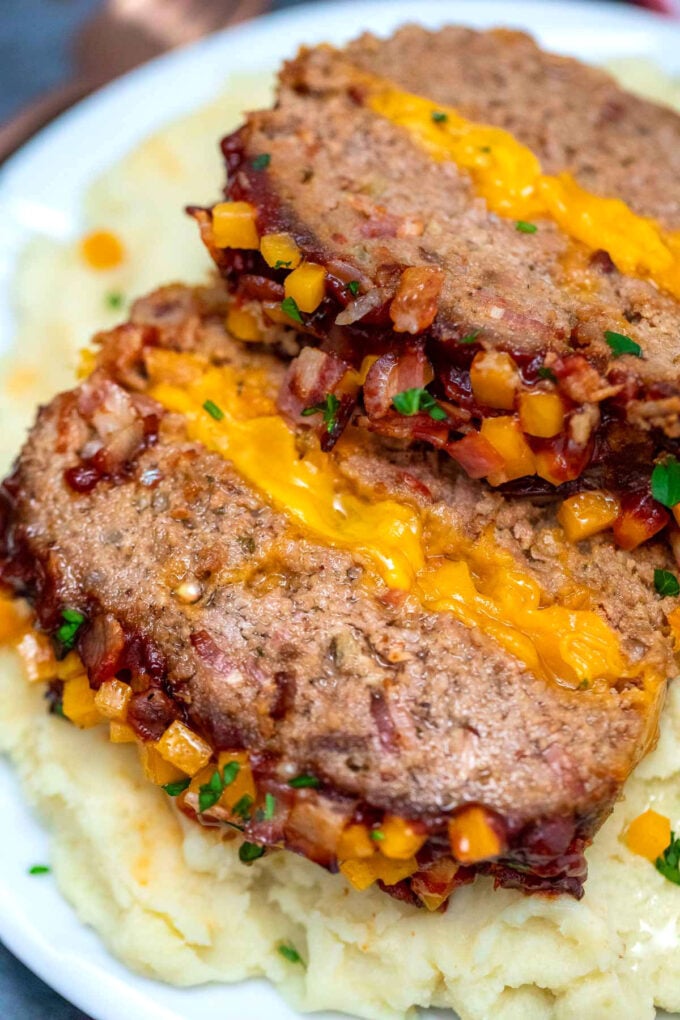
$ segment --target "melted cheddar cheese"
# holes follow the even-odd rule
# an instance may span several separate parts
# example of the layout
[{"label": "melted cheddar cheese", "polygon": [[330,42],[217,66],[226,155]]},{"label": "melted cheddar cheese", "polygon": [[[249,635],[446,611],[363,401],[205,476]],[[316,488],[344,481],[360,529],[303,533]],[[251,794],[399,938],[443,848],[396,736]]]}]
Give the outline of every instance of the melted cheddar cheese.
[{"label": "melted cheddar cheese", "polygon": [[571,174],[548,175],[544,173],[536,155],[506,130],[466,119],[454,108],[435,104],[432,100],[400,90],[387,80],[365,74],[357,70],[355,75],[368,90],[367,104],[376,113],[402,128],[436,161],[452,161],[469,174],[476,190],[493,212],[522,222],[544,217],[552,219],[566,235],[593,250],[605,249],[618,269],[624,274],[650,279],[676,297],[680,297],[680,232],[667,232],[655,220],[636,214],[623,200],[596,195],[581,187]]},{"label": "melted cheddar cheese", "polygon": [[[155,349],[149,352],[150,395],[170,411],[183,415],[190,437],[231,461],[241,476],[260,491],[306,535],[336,547],[350,550],[380,584],[413,594],[427,611],[447,612],[467,626],[479,628],[536,674],[573,687],[598,680],[612,682],[632,673],[622,654],[618,635],[592,610],[550,603],[534,578],[495,540],[491,528],[475,541],[441,523],[435,514],[398,500],[359,494],[344,477],[334,456],[322,453],[317,443],[301,447],[296,435],[276,412],[270,393],[274,387],[263,370],[238,370],[231,366],[211,367],[200,357]],[[218,421],[203,408],[207,402],[218,406],[223,415]]]}]

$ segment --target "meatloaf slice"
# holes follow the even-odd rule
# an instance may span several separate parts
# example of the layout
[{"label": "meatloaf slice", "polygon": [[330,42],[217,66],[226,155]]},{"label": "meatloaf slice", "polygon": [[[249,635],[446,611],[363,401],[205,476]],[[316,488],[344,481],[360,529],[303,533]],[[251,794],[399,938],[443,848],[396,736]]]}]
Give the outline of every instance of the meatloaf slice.
[{"label": "meatloaf slice", "polygon": [[[251,770],[255,793],[226,808],[210,792],[217,765],[211,763],[180,796],[180,806],[206,823],[237,825],[246,831],[245,860],[265,846],[287,846],[333,869],[339,865],[360,886],[378,877],[397,896],[436,907],[458,883],[488,872],[502,885],[581,896],[585,870],[583,850],[610,811],[630,770],[653,742],[666,679],[675,670],[667,614],[677,603],[654,594],[653,570],[671,567],[666,547],[658,542],[625,554],[600,535],[579,546],[567,543],[551,508],[520,500],[510,502],[470,480],[445,456],[387,449],[378,438],[356,429],[329,454],[337,474],[337,495],[346,489],[364,506],[389,499],[429,523],[431,560],[462,572],[449,594],[455,600],[470,583],[493,602],[495,562],[521,583],[519,599],[536,587],[542,612],[564,614],[548,636],[552,646],[585,654],[579,620],[595,618],[620,646],[621,676],[585,680],[526,667],[520,642],[515,656],[487,626],[466,626],[452,610],[427,608],[414,585],[407,591],[385,584],[361,547],[333,546],[263,495],[268,479],[264,447],[257,485],[248,483],[229,461],[191,437],[200,414],[219,437],[231,399],[226,391],[195,411],[169,412],[161,383],[188,386],[195,368],[236,373],[234,388],[253,407],[280,383],[280,361],[234,342],[224,331],[225,292],[177,287],[163,289],[136,304],[129,323],[98,337],[97,367],[89,378],[42,409],[4,489],[0,545],[0,580],[15,593],[30,598],[40,626],[63,652],[74,640],[93,689],[125,691],[126,721],[149,754],[162,747],[171,726],[197,734],[220,763]],[[297,437],[300,458],[314,457],[315,440],[302,430]],[[496,549],[489,573],[474,550]]]},{"label": "meatloaf slice", "polygon": [[[384,41],[367,34],[341,51],[325,46],[303,51],[282,70],[275,108],[250,114],[242,128],[222,142],[228,170],[227,200],[210,210],[193,209],[206,242],[234,297],[233,315],[235,335],[289,340],[292,327],[303,345],[317,345],[334,360],[325,374],[326,398],[342,404],[333,432],[326,435],[317,407],[319,383],[307,362],[288,373],[282,406],[296,421],[317,427],[329,446],[351,418],[378,433],[432,444],[445,450],[471,474],[524,493],[600,485],[643,497],[655,457],[677,453],[680,403],[677,361],[680,309],[680,117],[671,110],[628,94],[602,71],[542,51],[525,34],[447,27],[436,33],[409,26]],[[470,121],[506,131],[536,156],[552,184],[567,172],[579,198],[563,223],[546,214],[523,218],[502,212],[502,198],[484,198],[458,156],[432,156],[432,132],[454,138],[459,114]],[[425,99],[424,122],[395,123],[395,105],[375,107],[381,89],[394,87]],[[633,233],[652,230],[665,269],[656,276],[627,251]],[[474,167],[508,147],[492,132]],[[619,205],[584,206],[581,190]],[[584,216],[597,226],[588,237],[579,233]],[[513,175],[499,162],[498,175],[509,188]]]}]

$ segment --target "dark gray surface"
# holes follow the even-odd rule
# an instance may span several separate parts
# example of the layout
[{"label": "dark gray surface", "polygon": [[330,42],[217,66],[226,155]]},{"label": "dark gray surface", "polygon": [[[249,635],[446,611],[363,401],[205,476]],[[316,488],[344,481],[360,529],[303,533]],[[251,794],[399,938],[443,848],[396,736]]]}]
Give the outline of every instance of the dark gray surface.
[{"label": "dark gray surface", "polygon": [[[86,16],[97,8],[101,0],[0,0],[0,122],[13,114],[20,106],[61,83],[69,73],[69,42],[73,33]],[[0,943],[0,1020],[87,1020],[84,1014],[63,1000],[20,963]],[[294,6],[304,0],[274,0],[272,8]]]}]

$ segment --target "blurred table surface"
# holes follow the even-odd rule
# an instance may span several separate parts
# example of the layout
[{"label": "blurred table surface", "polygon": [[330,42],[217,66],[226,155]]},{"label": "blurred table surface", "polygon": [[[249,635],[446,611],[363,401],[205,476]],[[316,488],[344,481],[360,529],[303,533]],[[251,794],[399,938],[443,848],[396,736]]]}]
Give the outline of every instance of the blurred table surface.
[{"label": "blurred table surface", "polygon": [[[70,73],[69,43],[74,33],[87,17],[97,10],[101,0],[2,0],[0,7],[0,122],[10,117],[25,103],[63,82]],[[6,1020],[87,1020],[84,1014],[58,996],[18,961],[0,943],[0,1018]],[[274,9],[292,6],[302,0],[274,0],[270,6]]]}]

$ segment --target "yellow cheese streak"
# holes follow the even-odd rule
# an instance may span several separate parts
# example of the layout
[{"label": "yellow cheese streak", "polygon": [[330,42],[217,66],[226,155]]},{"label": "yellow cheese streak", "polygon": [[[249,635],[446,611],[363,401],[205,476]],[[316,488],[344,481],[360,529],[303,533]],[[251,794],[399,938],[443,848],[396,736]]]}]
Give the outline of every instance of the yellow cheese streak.
[{"label": "yellow cheese streak", "polygon": [[[426,610],[450,613],[465,625],[479,628],[534,672],[572,687],[599,679],[612,682],[630,674],[616,634],[596,612],[549,604],[538,583],[495,541],[491,529],[474,541],[441,525],[434,515],[393,499],[365,497],[354,492],[332,456],[322,452],[316,443],[300,451],[295,434],[275,411],[273,401],[266,395],[272,385],[262,370],[236,370],[231,366],[211,367],[201,357],[159,350],[149,351],[150,395],[166,408],[184,416],[190,437],[231,461],[241,476],[262,492],[275,507],[285,512],[307,536],[350,551],[389,587],[414,594]],[[203,408],[209,401],[223,414],[219,421]]]},{"label": "yellow cheese streak", "polygon": [[502,216],[525,222],[544,217],[552,219],[566,235],[593,250],[605,249],[618,269],[626,275],[647,278],[674,296],[680,298],[680,232],[665,231],[655,220],[636,214],[623,200],[598,196],[581,187],[569,172],[556,175],[545,174],[536,155],[506,130],[466,119],[455,108],[439,105],[429,99],[403,91],[388,81],[356,70],[356,76],[368,90],[367,105],[376,113],[402,128],[435,160],[454,162],[469,174],[478,194],[485,199],[490,210]]}]

